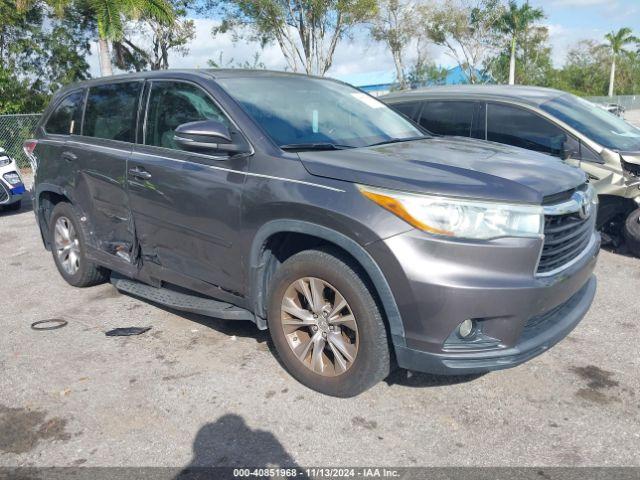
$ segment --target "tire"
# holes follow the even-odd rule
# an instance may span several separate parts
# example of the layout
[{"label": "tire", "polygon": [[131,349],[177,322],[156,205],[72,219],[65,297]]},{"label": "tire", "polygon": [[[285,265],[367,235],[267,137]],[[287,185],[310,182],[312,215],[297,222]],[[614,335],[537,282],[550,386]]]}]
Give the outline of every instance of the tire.
[{"label": "tire", "polygon": [[[66,282],[75,287],[88,287],[103,283],[108,279],[108,272],[94,263],[87,260],[86,254],[87,236],[86,228],[80,220],[81,216],[75,207],[65,202],[60,202],[53,209],[49,223],[49,235],[52,253],[57,269]],[[60,221],[61,226],[66,227],[71,236],[60,234],[65,230],[60,230],[57,237],[56,228]],[[59,254],[61,245],[64,245],[66,253]]]},{"label": "tire", "polygon": [[624,228],[624,234],[625,242],[629,251],[635,256],[640,257],[640,208],[631,212],[626,218]]},{"label": "tire", "polygon": [[[294,255],[285,261],[275,273],[270,283],[268,324],[272,340],[282,363],[291,375],[304,385],[323,394],[339,397],[351,397],[357,395],[383,380],[390,372],[390,348],[382,313],[358,265],[339,253],[331,250],[307,250]],[[313,301],[313,285],[322,287],[315,289],[325,308],[318,309],[310,305],[303,291],[308,287],[307,292]],[[308,323],[304,327],[298,318],[282,310],[284,302],[293,307],[296,314],[306,311],[303,315]],[[336,304],[340,303],[339,294],[346,302],[346,307],[336,310]],[[318,356],[314,357],[314,350],[319,344],[322,348],[317,348]],[[299,279],[307,286],[301,288]],[[311,338],[316,338],[319,343],[314,343]],[[295,324],[285,326],[283,322]]]},{"label": "tire", "polygon": [[22,205],[22,200],[20,200],[7,206],[6,208],[11,211],[18,211],[21,209]]}]

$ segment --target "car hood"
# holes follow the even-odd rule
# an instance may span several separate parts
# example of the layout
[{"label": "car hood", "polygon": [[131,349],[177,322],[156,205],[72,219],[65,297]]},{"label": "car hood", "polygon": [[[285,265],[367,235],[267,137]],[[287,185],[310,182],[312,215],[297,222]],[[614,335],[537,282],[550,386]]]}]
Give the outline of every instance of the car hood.
[{"label": "car hood", "polygon": [[621,157],[622,157],[625,162],[632,163],[640,165],[640,152],[620,152]]},{"label": "car hood", "polygon": [[434,137],[420,140],[376,146],[335,151],[309,152],[300,152],[299,156],[306,169],[313,175],[391,189],[498,201],[532,203],[542,203],[544,197],[572,189],[586,181],[586,176],[581,170],[567,165],[555,157],[500,144],[459,137]]}]

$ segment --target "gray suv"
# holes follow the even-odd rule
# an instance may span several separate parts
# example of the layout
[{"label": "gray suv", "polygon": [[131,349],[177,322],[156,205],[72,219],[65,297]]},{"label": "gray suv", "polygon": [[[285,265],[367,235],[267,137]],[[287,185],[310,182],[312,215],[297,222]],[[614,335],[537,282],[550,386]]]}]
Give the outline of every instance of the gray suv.
[{"label": "gray suv", "polygon": [[593,273],[600,240],[594,228],[596,197],[583,172],[535,152],[469,139],[432,137],[377,100],[341,82],[292,74],[235,70],[152,72],[93,80],[69,86],[56,95],[37,129],[37,137],[24,145],[35,166],[34,206],[45,247],[51,250],[59,272],[69,284],[83,288],[109,279],[120,291],[173,308],[229,320],[248,320],[269,332],[282,363],[294,377],[312,389],[334,396],[354,396],[385,378],[393,366],[444,375],[481,372],[512,367],[538,355],[565,337],[587,313],[597,286]]}]

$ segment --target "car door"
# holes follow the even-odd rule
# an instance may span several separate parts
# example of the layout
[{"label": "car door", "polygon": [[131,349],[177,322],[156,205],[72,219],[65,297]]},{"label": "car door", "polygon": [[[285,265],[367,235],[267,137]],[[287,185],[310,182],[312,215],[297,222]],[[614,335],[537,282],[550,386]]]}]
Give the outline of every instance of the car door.
[{"label": "car door", "polygon": [[174,138],[176,128],[181,124],[208,119],[221,122],[228,126],[233,136],[242,135],[207,91],[193,83],[175,80],[153,80],[147,84],[146,107],[141,119],[142,135],[134,150],[128,169],[128,191],[144,266],[152,277],[208,293],[201,282],[234,294],[244,292],[243,267],[238,250],[239,221],[247,158],[213,151],[199,153],[182,150]]},{"label": "car door", "polygon": [[125,183],[127,162],[132,150],[135,136],[137,114],[143,81],[120,81],[91,86],[87,93],[81,131],[79,135],[70,137],[65,147],[65,160],[75,165],[76,172],[74,190],[78,203],[88,217],[98,249],[109,254],[117,256],[129,262],[134,246],[132,224]]},{"label": "car door", "polygon": [[486,128],[487,140],[519,147],[544,153],[562,158],[566,163],[576,166],[580,166],[580,144],[578,140],[548,119],[523,107],[498,103],[488,102],[487,107],[486,119],[487,123]]},{"label": "car door", "polygon": [[418,123],[429,132],[439,135],[456,136],[468,137],[472,136],[472,129],[478,103],[471,101],[431,100],[422,102],[422,106]]}]

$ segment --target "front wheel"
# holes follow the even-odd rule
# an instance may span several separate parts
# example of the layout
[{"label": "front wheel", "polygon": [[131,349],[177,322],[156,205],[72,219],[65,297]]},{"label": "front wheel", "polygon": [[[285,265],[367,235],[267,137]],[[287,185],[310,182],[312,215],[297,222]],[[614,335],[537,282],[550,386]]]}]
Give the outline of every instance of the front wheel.
[{"label": "front wheel", "polygon": [[390,353],[386,330],[380,310],[360,268],[348,259],[335,252],[319,250],[309,250],[297,254],[286,260],[276,272],[272,281],[268,317],[269,328],[274,345],[286,369],[300,382],[312,389],[331,396],[350,397],[359,394],[385,378],[390,371]]},{"label": "front wheel", "polygon": [[640,208],[630,213],[626,219],[624,227],[624,237],[628,249],[635,257],[640,257]]},{"label": "front wheel", "polygon": [[102,283],[107,280],[107,272],[86,258],[86,234],[76,209],[69,203],[61,202],[56,205],[52,212],[49,223],[51,248],[55,264],[63,278],[72,286],[81,287],[87,287]]}]

